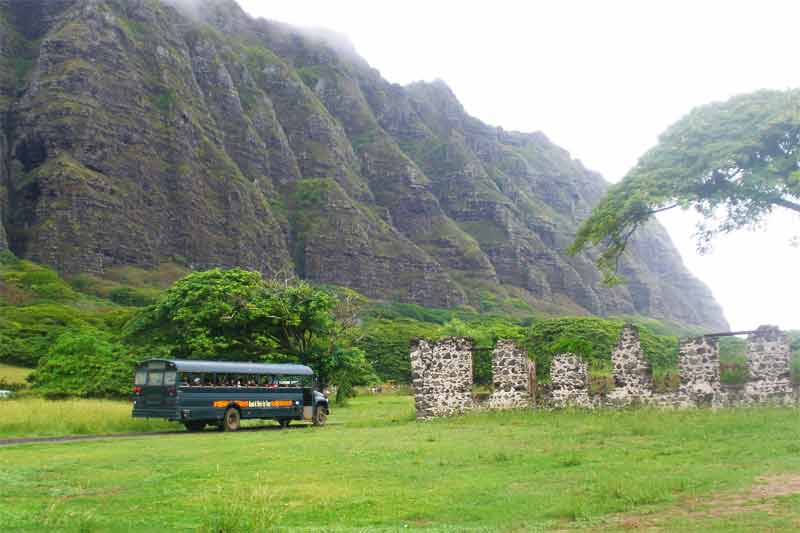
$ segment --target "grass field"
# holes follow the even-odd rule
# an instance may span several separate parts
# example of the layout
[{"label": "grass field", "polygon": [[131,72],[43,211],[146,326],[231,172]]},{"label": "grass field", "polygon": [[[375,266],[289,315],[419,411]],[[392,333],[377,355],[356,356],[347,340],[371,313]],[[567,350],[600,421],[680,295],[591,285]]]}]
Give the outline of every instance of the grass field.
[{"label": "grass field", "polygon": [[26,378],[31,373],[31,369],[8,365],[0,363],[0,382],[3,382],[11,384],[26,384]]},{"label": "grass field", "polygon": [[316,530],[425,529],[438,530],[626,529],[633,528],[708,531],[800,529],[800,423],[797,410],[779,409],[670,411],[536,412],[483,413],[423,423],[413,422],[412,398],[405,396],[356,397],[348,408],[335,410],[328,427],[279,429],[275,426],[232,434],[210,432],[102,441],[25,445],[0,448],[0,521],[4,530],[115,531],[244,531],[304,528]]},{"label": "grass field", "polygon": [[158,431],[183,429],[183,426],[159,420],[135,419],[131,418],[131,406],[130,402],[99,400],[74,400],[50,401],[39,398],[25,398],[21,399],[0,400],[0,438],[29,437],[38,437]]}]

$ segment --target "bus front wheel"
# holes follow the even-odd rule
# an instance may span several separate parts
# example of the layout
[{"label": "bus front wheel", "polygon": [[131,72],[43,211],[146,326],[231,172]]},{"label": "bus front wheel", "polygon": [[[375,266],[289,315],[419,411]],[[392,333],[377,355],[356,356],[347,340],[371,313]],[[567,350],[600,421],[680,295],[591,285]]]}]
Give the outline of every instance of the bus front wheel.
[{"label": "bus front wheel", "polygon": [[223,431],[236,431],[240,429],[240,414],[237,408],[230,407],[226,411],[224,415],[223,422]]}]

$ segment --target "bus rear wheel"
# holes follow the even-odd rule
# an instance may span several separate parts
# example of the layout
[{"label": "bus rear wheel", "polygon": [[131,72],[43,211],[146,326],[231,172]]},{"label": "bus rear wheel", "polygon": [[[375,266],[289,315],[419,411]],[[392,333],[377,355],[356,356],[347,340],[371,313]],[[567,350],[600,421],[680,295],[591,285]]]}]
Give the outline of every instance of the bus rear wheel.
[{"label": "bus rear wheel", "polygon": [[328,411],[326,407],[318,406],[314,411],[313,417],[312,421],[314,426],[324,426],[327,420]]},{"label": "bus rear wheel", "polygon": [[187,430],[191,432],[195,432],[202,431],[205,427],[207,423],[200,421],[188,421],[183,423]]},{"label": "bus rear wheel", "polygon": [[232,432],[240,429],[240,424],[241,424],[239,411],[235,408],[231,407],[226,410],[224,415],[223,422],[222,426],[224,431],[228,431]]}]

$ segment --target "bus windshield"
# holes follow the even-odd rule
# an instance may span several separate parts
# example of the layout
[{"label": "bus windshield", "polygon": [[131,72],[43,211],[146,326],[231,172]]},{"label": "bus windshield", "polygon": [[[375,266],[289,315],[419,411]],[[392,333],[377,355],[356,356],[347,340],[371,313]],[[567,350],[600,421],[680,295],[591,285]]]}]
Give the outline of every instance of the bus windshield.
[{"label": "bus windshield", "polygon": [[138,368],[135,373],[135,385],[140,386],[175,386],[177,378],[177,371],[167,368],[163,362],[151,362],[145,367]]}]

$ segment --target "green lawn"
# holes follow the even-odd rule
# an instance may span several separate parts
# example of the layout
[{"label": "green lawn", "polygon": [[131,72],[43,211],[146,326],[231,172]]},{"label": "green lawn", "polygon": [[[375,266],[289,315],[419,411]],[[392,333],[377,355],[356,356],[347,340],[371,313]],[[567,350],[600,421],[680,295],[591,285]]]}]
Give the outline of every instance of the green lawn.
[{"label": "green lawn", "polygon": [[160,531],[252,531],[283,527],[321,530],[385,528],[391,530],[426,528],[441,530],[622,529],[649,526],[669,530],[797,530],[800,523],[800,499],[795,491],[770,492],[771,487],[800,486],[800,422],[796,409],[664,411],[526,412],[486,413],[422,423],[414,422],[411,397],[381,395],[356,398],[348,408],[336,410],[325,428],[269,429],[228,434],[211,431],[146,438],[52,444],[19,445],[0,449],[0,522],[5,530]]}]

